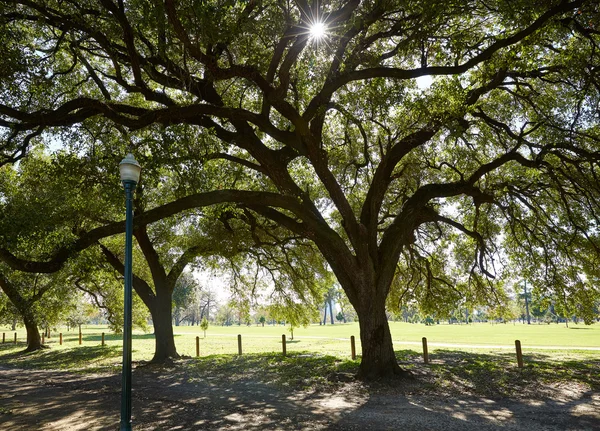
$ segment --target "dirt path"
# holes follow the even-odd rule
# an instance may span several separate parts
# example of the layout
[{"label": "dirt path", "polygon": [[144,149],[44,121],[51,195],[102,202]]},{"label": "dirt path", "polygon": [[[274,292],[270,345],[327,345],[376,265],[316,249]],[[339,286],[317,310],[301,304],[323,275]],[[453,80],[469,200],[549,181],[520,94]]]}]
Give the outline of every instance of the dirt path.
[{"label": "dirt path", "polygon": [[[248,379],[225,381],[208,378],[200,382],[150,369],[138,368],[134,373],[133,405],[135,431],[158,430],[362,430],[442,430],[447,431],[526,430],[531,431],[554,430],[600,430],[600,394],[578,390],[576,386],[563,388],[548,399],[525,400],[509,399],[493,399],[421,393],[418,381],[395,389],[388,387],[365,387],[350,382],[335,394],[318,394],[283,390]],[[120,377],[113,375],[81,375],[70,373],[0,368],[0,429],[4,431],[105,430],[118,430],[120,399]]]}]

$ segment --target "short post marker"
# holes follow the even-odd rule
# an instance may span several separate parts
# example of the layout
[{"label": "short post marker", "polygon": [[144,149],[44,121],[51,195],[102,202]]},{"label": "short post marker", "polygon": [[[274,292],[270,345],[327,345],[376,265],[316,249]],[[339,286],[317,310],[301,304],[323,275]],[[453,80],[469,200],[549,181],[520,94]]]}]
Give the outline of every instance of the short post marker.
[{"label": "short post marker", "polygon": [[242,338],[241,334],[238,334],[238,354],[241,355],[242,355]]},{"label": "short post marker", "polygon": [[102,332],[101,337],[101,345],[104,346],[105,346],[105,334],[106,333]]},{"label": "short post marker", "polygon": [[63,338],[62,333],[59,333],[59,344],[62,345],[63,343]]},{"label": "short post marker", "polygon": [[2,336],[2,342],[4,345],[5,341],[5,333],[3,333]]},{"label": "short post marker", "polygon": [[200,353],[200,338],[198,335],[196,338],[196,357],[199,357]]},{"label": "short post marker", "polygon": [[286,356],[286,335],[284,334],[282,334],[282,348],[283,356]]},{"label": "short post marker", "polygon": [[515,344],[517,359],[518,368],[523,368],[523,360],[522,353],[521,344],[520,340],[515,340]]},{"label": "short post marker", "polygon": [[355,340],[355,336],[351,336],[350,338],[351,346],[351,356],[352,360],[355,360],[356,358],[356,353]]},{"label": "short post marker", "polygon": [[14,344],[17,344],[17,332],[15,332],[14,335]]},{"label": "short post marker", "polygon": [[42,335],[41,340],[42,344],[45,344],[45,335],[43,332]]},{"label": "short post marker", "polygon": [[79,345],[82,345],[82,333],[80,330],[79,335]]},{"label": "short post marker", "polygon": [[426,337],[423,337],[422,340],[423,349],[423,353],[424,363],[427,364],[429,363],[429,359],[428,350],[427,341]]}]

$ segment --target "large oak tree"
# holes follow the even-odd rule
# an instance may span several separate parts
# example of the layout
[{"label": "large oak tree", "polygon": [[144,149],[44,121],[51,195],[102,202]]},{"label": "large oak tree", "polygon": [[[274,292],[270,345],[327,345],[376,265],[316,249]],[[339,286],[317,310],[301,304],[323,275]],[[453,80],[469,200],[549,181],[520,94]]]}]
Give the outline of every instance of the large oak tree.
[{"label": "large oak tree", "polygon": [[[217,167],[224,179],[221,190],[189,195],[139,215],[138,223],[175,210],[230,202],[259,220],[272,222],[317,245],[359,316],[362,345],[361,377],[374,378],[399,372],[384,309],[391,290],[400,298],[413,297],[431,306],[465,294],[484,302],[498,293],[504,258],[528,270],[530,279],[567,292],[577,286],[580,274],[597,269],[599,124],[598,4],[590,0],[347,1],[124,1],[11,0],[0,5],[0,39],[9,54],[1,69],[0,98],[3,164],[24,156],[32,143],[41,140],[76,140],[98,126],[128,132],[136,152],[150,158],[158,150],[141,138],[143,133],[197,128],[197,141],[173,139],[172,155],[183,166]],[[111,224],[63,248],[48,267],[99,235],[121,227]],[[45,264],[26,263],[4,249],[1,254],[10,266],[33,269]],[[321,21],[327,33],[321,39],[310,33],[311,25]],[[419,77],[430,77],[430,85],[416,85]]]}]

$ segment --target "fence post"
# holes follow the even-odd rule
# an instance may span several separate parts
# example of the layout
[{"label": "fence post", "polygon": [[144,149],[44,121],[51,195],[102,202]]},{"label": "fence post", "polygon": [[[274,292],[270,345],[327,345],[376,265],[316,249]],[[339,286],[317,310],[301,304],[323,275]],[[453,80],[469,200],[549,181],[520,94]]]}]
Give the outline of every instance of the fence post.
[{"label": "fence post", "polygon": [[200,338],[198,335],[196,338],[196,357],[199,357],[200,351]]},{"label": "fence post", "polygon": [[355,360],[356,358],[355,338],[355,337],[356,336],[352,336],[350,337],[351,347],[351,356],[352,360]]},{"label": "fence post", "polygon": [[283,356],[286,356],[286,335],[284,334],[282,334],[282,348]]},{"label": "fence post", "polygon": [[2,342],[4,345],[5,341],[5,333],[3,333],[2,336]]},{"label": "fence post", "polygon": [[82,343],[82,333],[80,330],[79,335],[79,345],[83,344]]},{"label": "fence post", "polygon": [[242,338],[241,334],[238,334],[238,354],[241,355],[242,355]]},{"label": "fence post", "polygon": [[424,364],[428,364],[429,362],[428,349],[426,336],[425,338],[424,336],[422,339],[423,351]]},{"label": "fence post", "polygon": [[17,332],[15,332],[14,335],[14,344],[17,344]]},{"label": "fence post", "polygon": [[515,340],[515,344],[517,359],[518,368],[523,368],[523,359],[522,355],[521,344],[520,340]]},{"label": "fence post", "polygon": [[105,334],[106,333],[102,332],[101,337],[101,345],[104,346],[105,346]]},{"label": "fence post", "polygon": [[62,333],[59,333],[59,344],[62,345],[63,343],[63,338]]}]

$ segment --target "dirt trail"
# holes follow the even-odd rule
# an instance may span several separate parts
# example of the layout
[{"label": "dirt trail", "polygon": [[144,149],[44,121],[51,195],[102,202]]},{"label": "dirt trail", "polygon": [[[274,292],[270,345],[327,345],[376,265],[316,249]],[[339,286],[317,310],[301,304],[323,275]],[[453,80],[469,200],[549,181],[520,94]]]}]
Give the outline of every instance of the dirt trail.
[{"label": "dirt trail", "polygon": [[[350,382],[335,394],[318,394],[278,389],[249,379],[226,381],[208,378],[202,382],[191,381],[184,376],[165,375],[155,370],[139,368],[133,372],[133,422],[135,431],[164,430],[239,430],[251,431],[266,430],[438,430],[451,431],[522,430],[535,431],[600,430],[600,394],[566,387],[548,399],[526,400],[447,396],[420,393],[417,382],[395,389],[388,387],[366,388]],[[120,399],[120,377],[116,375],[83,375],[61,372],[0,368],[0,431],[118,430]]]}]

